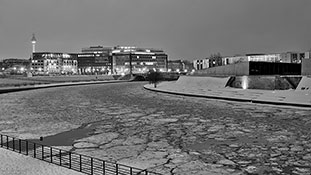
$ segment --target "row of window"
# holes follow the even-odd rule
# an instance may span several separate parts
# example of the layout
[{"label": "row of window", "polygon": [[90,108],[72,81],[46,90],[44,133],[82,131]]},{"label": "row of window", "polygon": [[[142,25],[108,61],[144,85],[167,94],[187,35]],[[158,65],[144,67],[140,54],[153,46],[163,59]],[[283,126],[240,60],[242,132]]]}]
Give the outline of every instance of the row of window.
[{"label": "row of window", "polygon": [[[30,64],[33,66],[42,65],[59,65],[58,61],[57,63],[45,63],[47,64],[41,63],[34,63]],[[76,66],[77,64],[77,62],[73,63],[64,63],[61,65],[65,65]]]}]

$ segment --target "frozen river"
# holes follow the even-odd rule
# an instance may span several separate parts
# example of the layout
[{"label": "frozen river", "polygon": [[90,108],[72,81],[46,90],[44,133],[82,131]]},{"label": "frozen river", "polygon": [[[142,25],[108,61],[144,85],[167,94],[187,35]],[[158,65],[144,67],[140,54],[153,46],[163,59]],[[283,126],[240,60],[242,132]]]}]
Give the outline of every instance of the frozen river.
[{"label": "frozen river", "polygon": [[311,158],[311,142],[310,138],[311,118],[311,110],[280,108],[274,106],[256,105],[245,103],[236,103],[162,94],[144,90],[143,85],[147,82],[131,83],[108,84],[85,86],[62,87],[5,94],[0,94],[0,127],[1,133],[28,139],[36,139],[43,135],[50,145],[92,156],[154,171],[165,174],[243,174],[247,172],[251,173],[294,174],[310,174]]}]

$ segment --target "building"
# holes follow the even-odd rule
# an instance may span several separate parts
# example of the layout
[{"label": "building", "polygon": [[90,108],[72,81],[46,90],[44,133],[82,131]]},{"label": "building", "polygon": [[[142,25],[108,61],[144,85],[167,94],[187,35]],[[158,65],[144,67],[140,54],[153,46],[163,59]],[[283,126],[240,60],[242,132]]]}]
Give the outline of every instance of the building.
[{"label": "building", "polygon": [[145,73],[151,70],[167,71],[168,61],[168,57],[166,53],[165,54],[163,50],[156,49],[142,48],[123,46],[117,46],[113,48],[112,55],[112,67],[113,73],[117,74],[140,73]]},{"label": "building", "polygon": [[30,68],[32,73],[41,75],[46,74],[76,74],[78,71],[78,69],[77,54],[71,53],[72,54],[66,53],[46,52],[35,52],[34,54],[33,52],[33,57],[31,60]]},{"label": "building", "polygon": [[4,71],[5,68],[3,67],[3,63],[4,62],[0,61],[0,72]]},{"label": "building", "polygon": [[243,55],[237,55],[235,56],[227,56],[222,58],[222,61],[223,65],[234,64],[242,62],[246,62],[248,61],[248,57]]},{"label": "building", "polygon": [[245,62],[240,62],[235,64],[231,64],[209,68],[208,69],[198,70],[193,74],[195,75],[206,76],[235,76],[254,75],[301,75],[302,70],[301,68],[301,64],[297,63],[284,63],[276,62],[278,63],[272,62],[265,62],[251,61],[247,61]]},{"label": "building", "polygon": [[22,67],[26,69],[29,68],[30,61],[26,59],[8,58],[10,59],[5,59],[2,61],[2,65],[4,69],[12,68],[17,67]]},{"label": "building", "polygon": [[200,70],[204,69],[209,68],[209,59],[207,58],[205,59],[203,59],[199,60],[201,59],[193,60],[193,66],[195,70]]},{"label": "building", "polygon": [[248,54],[244,55],[232,56],[223,57],[222,60],[222,65],[233,64],[239,63],[242,62],[288,62],[286,61],[282,61],[282,54]]},{"label": "building", "polygon": [[309,59],[310,59],[311,51],[306,52],[286,52],[282,53],[262,54],[264,53],[256,54],[248,54],[244,55],[230,56],[222,57],[221,64],[217,62],[213,63],[213,59],[195,60],[194,65],[197,70],[194,74],[199,75],[220,75],[224,76],[243,75],[309,75],[310,73],[308,66],[311,66]]},{"label": "building", "polygon": [[305,58],[305,54],[309,53],[308,52],[304,53],[296,52],[285,52],[287,53],[282,53],[282,59],[285,60],[281,62],[297,63],[301,63],[303,61],[301,60]]},{"label": "building", "polygon": [[78,72],[81,74],[108,74],[112,73],[112,47],[94,46],[90,46],[92,47],[82,48],[82,53],[77,54],[78,68]]},{"label": "building", "polygon": [[114,47],[110,47],[96,46],[89,46],[91,47],[82,48],[82,53],[101,53],[105,55],[110,55],[113,48]]},{"label": "building", "polygon": [[192,72],[191,71],[194,69],[193,65],[190,61],[186,60],[169,60],[168,63],[168,72],[186,73]]},{"label": "building", "polygon": [[123,46],[110,47],[96,46],[90,46],[92,47],[82,48],[82,53],[78,53],[78,69],[79,73],[84,74],[126,74],[131,72],[134,73],[143,73],[148,71],[151,69],[157,69],[160,71],[167,71],[167,55],[162,51],[164,50],[154,49],[142,48]]},{"label": "building", "polygon": [[308,51],[304,53],[304,58],[306,59],[310,59],[311,57],[311,50]]},{"label": "building", "polygon": [[1,66],[1,71],[5,72],[9,74],[22,74],[26,72],[30,67],[30,61],[26,59],[8,58],[10,59],[4,59]]},{"label": "building", "polygon": [[247,61],[256,62],[281,62],[281,54],[277,54],[279,53],[275,54],[247,54],[246,53]]},{"label": "building", "polygon": [[310,57],[310,52],[301,53],[299,52],[284,52],[286,53],[282,53],[264,54],[249,54],[238,56],[231,56],[223,57],[222,60],[223,65],[240,63],[241,62],[265,62],[284,63],[301,63],[302,59],[303,59],[306,57]]},{"label": "building", "polygon": [[185,68],[185,65],[182,60],[169,60],[168,63],[168,72],[181,72],[181,71],[183,72]]}]

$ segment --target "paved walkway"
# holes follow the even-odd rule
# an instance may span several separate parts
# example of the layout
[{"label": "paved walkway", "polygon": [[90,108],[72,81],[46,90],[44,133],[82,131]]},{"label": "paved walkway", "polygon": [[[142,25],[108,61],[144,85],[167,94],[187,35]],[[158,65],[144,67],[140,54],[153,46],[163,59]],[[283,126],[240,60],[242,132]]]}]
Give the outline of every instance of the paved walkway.
[{"label": "paved walkway", "polygon": [[62,167],[40,160],[27,156],[2,148],[0,148],[0,174],[3,175],[57,175],[61,174],[72,175],[81,175],[84,173],[82,173]]},{"label": "paved walkway", "polygon": [[146,89],[173,94],[190,96],[211,98],[218,99],[237,101],[257,103],[279,105],[293,106],[300,107],[311,107],[311,88],[304,88],[310,86],[311,78],[304,77],[304,78],[299,85],[296,90],[263,90],[243,89],[224,87],[229,78],[203,77],[181,76],[178,81],[170,82],[163,82],[157,85],[157,88],[150,84],[145,86]]}]

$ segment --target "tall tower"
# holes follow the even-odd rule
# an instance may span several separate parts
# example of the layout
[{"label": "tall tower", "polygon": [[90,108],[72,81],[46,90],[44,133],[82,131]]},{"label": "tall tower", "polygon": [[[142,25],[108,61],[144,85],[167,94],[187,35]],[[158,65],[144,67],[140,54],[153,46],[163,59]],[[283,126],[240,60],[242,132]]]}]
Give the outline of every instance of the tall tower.
[{"label": "tall tower", "polygon": [[37,41],[35,37],[35,34],[33,33],[31,41],[32,43],[32,53],[36,52],[35,51],[35,45]]}]

